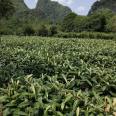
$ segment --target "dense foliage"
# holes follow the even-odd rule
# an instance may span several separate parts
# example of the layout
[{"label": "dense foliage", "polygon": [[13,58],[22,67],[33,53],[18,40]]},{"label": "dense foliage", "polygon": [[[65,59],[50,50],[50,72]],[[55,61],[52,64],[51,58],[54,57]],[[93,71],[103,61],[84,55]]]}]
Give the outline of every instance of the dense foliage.
[{"label": "dense foliage", "polygon": [[[100,9],[98,10],[92,14],[88,16],[79,16],[73,13],[70,14],[65,17],[61,25],[63,31],[68,32],[80,32],[84,31],[95,32],[116,32],[114,28],[116,27],[115,24],[115,18],[112,18],[116,16],[115,15],[111,10],[107,9]],[[108,21],[111,20],[110,22]],[[112,24],[111,22],[112,20]]]},{"label": "dense foliage", "polygon": [[[13,16],[12,16],[8,19],[1,19],[0,22],[0,34],[7,35],[28,35],[47,36],[53,36],[59,32],[72,32],[76,33],[85,31],[90,32],[116,32],[115,17],[116,17],[115,13],[110,10],[106,8],[103,8],[96,11],[90,15],[88,16],[80,16],[74,13],[70,13],[71,11],[66,7],[64,7],[55,2],[48,0],[39,0],[38,5],[37,3],[37,8],[33,9],[34,10],[29,10],[23,2],[24,1],[17,1],[11,0],[13,1],[9,3],[6,1],[2,0],[0,4],[2,3],[1,7],[0,8],[7,9],[5,10],[0,9],[2,12],[3,10],[2,16],[4,14],[6,17],[13,9],[10,7],[15,7],[15,11]],[[8,9],[10,11],[7,13]],[[20,10],[20,6],[22,6],[21,8]]]},{"label": "dense foliage", "polygon": [[0,80],[1,84],[0,93],[0,114],[18,116],[23,115],[27,116],[31,115],[40,116],[67,116],[93,116],[97,115],[102,116],[106,115],[107,116],[111,115],[116,114],[116,52],[116,45],[115,41],[109,40],[99,40],[95,39],[93,40],[87,39],[83,40],[73,39],[42,38],[34,37],[25,37],[5,36],[7,37],[2,37],[0,45]]},{"label": "dense foliage", "polygon": [[[105,116],[116,115],[116,41],[116,15],[112,11],[111,6],[105,8],[110,8],[111,10],[107,9],[103,9],[97,10],[92,7],[91,15],[87,16],[80,16],[74,13],[69,13],[72,11],[67,7],[63,6],[55,2],[48,0],[39,0],[36,8],[32,10],[28,9],[22,0],[0,0],[0,35],[19,35],[17,36],[6,36],[0,37],[0,116],[43,116]],[[96,3],[99,7],[101,2],[105,4],[107,6],[106,0],[102,0]],[[49,36],[53,36],[63,38],[71,38],[69,39],[47,38]],[[47,36],[46,38],[38,37],[36,36]],[[27,37],[33,35],[37,37]],[[87,38],[85,39],[76,39],[78,38]]]},{"label": "dense foliage", "polygon": [[[69,13],[71,12],[68,8],[58,4],[59,3],[48,0],[39,0],[38,5],[37,3],[37,8],[33,9],[34,10],[29,10],[24,3],[23,0],[22,1],[16,0],[17,1],[12,0],[12,2],[8,3],[7,1],[3,0],[1,0],[2,5],[4,3],[0,8],[7,9],[5,10],[0,9],[0,11],[3,11],[2,15],[3,15],[7,16],[9,12],[11,15],[11,6],[14,7],[15,7],[15,11],[13,16],[12,16],[8,19],[4,19],[0,20],[0,34],[7,35],[28,35],[47,36],[54,36],[58,31],[61,32],[74,32],[76,33],[85,31],[90,32],[116,32],[116,27],[115,23],[116,15],[112,10],[105,8],[100,8],[99,10],[95,10],[91,15],[85,16],[80,16],[74,13]],[[8,9],[10,11],[7,13]]]},{"label": "dense foliage", "polygon": [[14,8],[13,3],[9,0],[0,0],[0,19],[3,17],[7,17],[13,13],[14,12]]},{"label": "dense foliage", "polygon": [[116,32],[116,16],[113,16],[108,22],[107,26],[106,26],[108,31]]}]

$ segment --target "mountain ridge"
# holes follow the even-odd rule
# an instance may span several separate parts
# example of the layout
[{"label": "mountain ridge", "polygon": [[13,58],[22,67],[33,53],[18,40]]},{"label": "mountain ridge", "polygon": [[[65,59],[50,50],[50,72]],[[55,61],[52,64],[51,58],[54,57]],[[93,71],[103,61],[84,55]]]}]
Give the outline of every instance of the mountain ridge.
[{"label": "mountain ridge", "polygon": [[37,4],[35,9],[29,9],[24,2],[24,0],[12,0],[12,1],[14,5],[16,10],[15,15],[18,16],[24,17],[26,18],[30,17],[28,18],[34,17],[40,19],[47,19],[53,21],[61,20],[67,15],[73,11],[68,7],[62,5],[57,2],[56,2],[49,0],[39,0]]},{"label": "mountain ridge", "polygon": [[89,15],[93,13],[99,9],[109,9],[116,13],[116,0],[99,0],[95,2],[92,6],[88,14],[89,14]]}]

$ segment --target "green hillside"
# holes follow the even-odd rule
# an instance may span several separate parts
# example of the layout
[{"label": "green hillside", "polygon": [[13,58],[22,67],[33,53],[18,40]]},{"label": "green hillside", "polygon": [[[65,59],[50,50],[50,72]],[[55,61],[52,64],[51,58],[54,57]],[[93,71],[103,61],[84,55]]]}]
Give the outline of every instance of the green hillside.
[{"label": "green hillside", "polygon": [[116,12],[116,0],[99,0],[101,1],[96,1],[93,5],[89,12],[89,14],[91,14],[97,10],[99,9],[106,8],[112,10],[114,12]]},{"label": "green hillside", "polygon": [[15,7],[15,11],[17,12],[21,12],[29,9],[28,8],[25,4],[24,1],[25,0],[11,0],[13,3]]},{"label": "green hillside", "polygon": [[54,21],[61,20],[68,14],[72,12],[69,8],[60,4],[59,3],[48,0],[39,0],[39,1],[36,8],[35,9],[31,9],[27,8],[27,7],[23,1],[24,0],[12,0],[15,6],[16,10],[15,16],[20,17],[27,18],[25,19],[30,18],[36,18],[40,19],[40,18],[44,19],[48,19]]}]

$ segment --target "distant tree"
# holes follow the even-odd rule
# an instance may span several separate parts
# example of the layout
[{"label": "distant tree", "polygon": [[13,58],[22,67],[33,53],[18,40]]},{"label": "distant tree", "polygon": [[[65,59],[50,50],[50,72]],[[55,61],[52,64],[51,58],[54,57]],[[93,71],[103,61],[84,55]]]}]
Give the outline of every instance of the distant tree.
[{"label": "distant tree", "polygon": [[50,32],[50,36],[52,36],[56,34],[57,34],[57,26],[53,25],[52,25],[49,30]]},{"label": "distant tree", "polygon": [[88,29],[91,31],[96,31],[103,32],[105,30],[106,20],[104,16],[97,14],[93,14],[91,17],[90,15]]},{"label": "distant tree", "polygon": [[114,32],[116,32],[116,15],[114,16],[109,20],[107,26],[106,24],[107,31]]},{"label": "distant tree", "polygon": [[[0,0],[0,25],[1,23],[1,19],[5,17],[7,17],[12,14],[13,14],[14,11],[14,7],[11,1],[9,0]],[[1,36],[0,38],[0,43],[1,41]],[[0,28],[1,28],[1,27],[0,26]]]},{"label": "distant tree", "polygon": [[108,20],[113,16],[116,14],[111,10],[106,8],[103,8],[98,10],[94,13],[92,14],[96,14],[104,16],[106,19],[107,20]]},{"label": "distant tree", "polygon": [[74,27],[74,31],[77,32],[87,31],[88,19],[88,17],[86,16],[77,16],[74,21],[74,25],[75,23]]},{"label": "distant tree", "polygon": [[48,30],[46,26],[45,25],[41,25],[37,31],[36,34],[39,36],[48,36]]},{"label": "distant tree", "polygon": [[29,26],[25,26],[23,34],[27,36],[29,36],[34,35],[35,31],[34,31],[33,27]]},{"label": "distant tree", "polygon": [[0,0],[0,19],[4,17],[8,17],[9,15],[13,14],[14,10],[14,7],[12,2],[10,1],[12,0]]},{"label": "distant tree", "polygon": [[75,27],[74,21],[77,16],[77,14],[73,13],[71,13],[67,15],[64,19],[62,25],[62,30],[66,32],[73,32],[74,31],[74,27]]},{"label": "distant tree", "polygon": [[106,31],[106,29],[107,21],[114,15],[112,11],[108,9],[101,9],[99,10],[98,10],[91,15],[90,14],[89,19],[88,23],[89,21],[88,27],[90,31],[97,31],[102,32]]}]

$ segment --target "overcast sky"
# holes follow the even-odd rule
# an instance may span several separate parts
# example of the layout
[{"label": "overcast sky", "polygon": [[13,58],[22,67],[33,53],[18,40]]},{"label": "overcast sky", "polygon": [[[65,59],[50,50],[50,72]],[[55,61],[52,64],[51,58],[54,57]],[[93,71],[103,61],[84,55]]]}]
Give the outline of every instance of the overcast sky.
[{"label": "overcast sky", "polygon": [[[51,0],[53,1],[57,1],[62,4],[66,6],[69,6],[72,10],[73,11],[80,15],[87,15],[88,12],[91,7],[92,4],[96,1],[98,0]],[[25,2],[28,6],[28,7],[32,9],[33,7],[34,9],[37,3],[37,1],[40,1],[38,0],[24,0]]]}]

